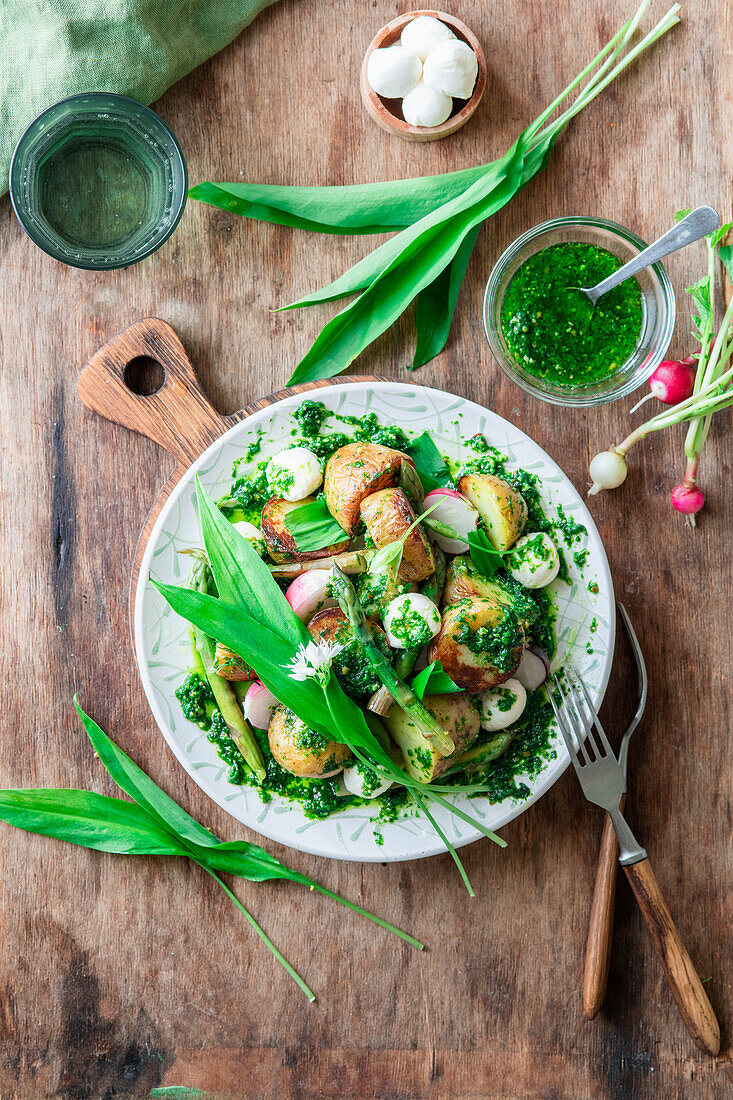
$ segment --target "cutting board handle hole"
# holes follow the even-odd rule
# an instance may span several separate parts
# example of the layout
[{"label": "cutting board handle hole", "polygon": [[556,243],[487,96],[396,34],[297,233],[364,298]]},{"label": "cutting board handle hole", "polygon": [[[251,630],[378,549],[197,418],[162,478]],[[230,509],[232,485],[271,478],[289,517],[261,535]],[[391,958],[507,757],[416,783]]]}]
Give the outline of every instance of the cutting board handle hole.
[{"label": "cutting board handle hole", "polygon": [[148,356],[138,356],[129,361],[124,370],[123,376],[124,382],[128,389],[138,396],[148,397],[156,394],[161,390],[166,380],[166,372],[164,367],[156,360]]}]

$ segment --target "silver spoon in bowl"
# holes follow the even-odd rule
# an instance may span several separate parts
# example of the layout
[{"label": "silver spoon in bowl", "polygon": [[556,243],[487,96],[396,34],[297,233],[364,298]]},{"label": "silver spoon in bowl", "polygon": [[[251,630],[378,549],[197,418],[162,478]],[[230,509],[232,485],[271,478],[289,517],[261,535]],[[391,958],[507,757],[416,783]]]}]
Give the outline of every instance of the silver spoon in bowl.
[{"label": "silver spoon in bowl", "polygon": [[672,253],[702,238],[719,227],[721,221],[718,214],[711,206],[701,206],[692,211],[682,219],[672,228],[615,272],[592,288],[567,288],[580,290],[589,300],[594,308],[600,297],[645,268],[657,262]]}]

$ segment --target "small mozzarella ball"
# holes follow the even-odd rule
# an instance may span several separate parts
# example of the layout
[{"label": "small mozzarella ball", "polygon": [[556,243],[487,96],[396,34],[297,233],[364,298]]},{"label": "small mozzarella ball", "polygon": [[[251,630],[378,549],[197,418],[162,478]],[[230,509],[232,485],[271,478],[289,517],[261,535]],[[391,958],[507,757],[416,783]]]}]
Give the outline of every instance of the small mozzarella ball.
[{"label": "small mozzarella ball", "polygon": [[260,528],[247,521],[241,520],[233,523],[232,525],[238,532],[252,547],[260,556],[264,556],[266,549],[265,542]]},{"label": "small mozzarella ball", "polygon": [[344,767],[343,775],[344,786],[349,793],[361,798],[376,799],[393,785],[391,779],[383,780],[371,769],[359,762]]},{"label": "small mozzarella ball", "polygon": [[402,110],[405,121],[411,126],[431,127],[440,125],[448,119],[451,113],[453,105],[452,98],[433,88],[421,81],[402,101]]},{"label": "small mozzarella ball", "polygon": [[515,723],[521,716],[525,708],[527,697],[525,689],[517,679],[511,678],[481,695],[481,727],[488,732],[500,731]]},{"label": "small mozzarella ball", "polygon": [[403,29],[400,40],[402,46],[416,53],[423,63],[427,56],[440,42],[455,38],[454,34],[446,24],[432,16],[423,15],[411,20]]},{"label": "small mozzarella ball", "polygon": [[319,459],[312,451],[304,447],[295,447],[278,453],[267,463],[266,474],[269,488],[278,495],[289,501],[299,501],[314,493],[322,483],[323,473]]},{"label": "small mozzarella ball", "polygon": [[529,533],[521,537],[505,560],[508,569],[512,577],[526,588],[534,589],[544,587],[549,584],[557,577],[560,566],[559,554],[554,542],[546,533]]},{"label": "small mozzarella ball", "polygon": [[460,99],[469,99],[473,92],[477,77],[478,67],[476,55],[466,43],[458,39],[442,41],[430,52],[424,64],[423,77],[425,83],[449,96],[453,96]]},{"label": "small mozzarella ball", "polygon": [[367,68],[367,78],[371,87],[377,94],[386,98],[403,98],[419,83],[422,72],[422,63],[420,57],[414,52],[398,44],[385,48],[374,50],[370,55]]},{"label": "small mozzarella ball", "polygon": [[439,609],[430,598],[420,593],[405,593],[391,601],[385,610],[383,622],[389,643],[394,648],[409,649],[422,647],[441,631],[441,617]]}]

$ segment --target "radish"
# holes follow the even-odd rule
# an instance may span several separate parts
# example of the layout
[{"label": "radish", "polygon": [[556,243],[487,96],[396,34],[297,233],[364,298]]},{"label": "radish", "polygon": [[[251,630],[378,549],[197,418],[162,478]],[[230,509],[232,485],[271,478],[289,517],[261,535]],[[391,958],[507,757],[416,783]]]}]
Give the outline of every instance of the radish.
[{"label": "radish", "polygon": [[245,695],[243,707],[244,717],[250,724],[258,729],[268,729],[271,717],[279,702],[273,693],[260,681],[255,681],[250,686]]},{"label": "radish", "polygon": [[[467,498],[457,491],[449,488],[437,488],[429,492],[424,499],[425,510],[432,507],[431,517],[440,523],[452,528],[458,535],[465,535],[477,529],[480,515]],[[451,538],[433,530],[432,534],[439,547],[448,554],[458,554],[464,552],[469,545],[465,539]]]},{"label": "radish", "polygon": [[603,489],[612,489],[618,487],[625,481],[627,474],[627,467],[624,455],[619,449],[614,449],[602,452],[593,457],[590,463],[589,472],[592,479],[592,484],[587,495],[594,495]]},{"label": "radish", "polygon": [[533,646],[525,648],[519,665],[514,676],[527,691],[535,691],[546,682],[549,672],[549,660],[543,650],[538,647]]},{"label": "radish", "polygon": [[653,397],[668,405],[675,405],[693,395],[696,373],[695,366],[697,361],[693,356],[681,361],[663,361],[650,376],[649,383],[651,392],[643,398],[631,409],[629,413],[634,413],[640,406]]},{"label": "radish", "polygon": [[292,581],[285,593],[286,598],[293,610],[301,621],[308,622],[316,612],[322,609],[336,606],[337,602],[329,593],[330,571],[322,569],[315,569],[303,573]]},{"label": "radish", "polygon": [[692,527],[696,525],[694,515],[702,509],[705,498],[703,492],[695,485],[684,481],[676,486],[671,495],[671,503],[674,508],[688,517],[688,521]]}]

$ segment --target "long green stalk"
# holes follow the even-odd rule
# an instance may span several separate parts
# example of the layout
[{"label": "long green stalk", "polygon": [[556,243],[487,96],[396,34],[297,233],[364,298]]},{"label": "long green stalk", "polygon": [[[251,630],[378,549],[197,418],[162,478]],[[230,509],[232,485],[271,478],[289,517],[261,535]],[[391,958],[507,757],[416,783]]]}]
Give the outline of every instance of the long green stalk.
[{"label": "long green stalk", "polygon": [[388,660],[375,643],[368,625],[367,619],[352,583],[335,564],[332,569],[332,587],[342,611],[348,619],[356,638],[362,647],[373,670],[401,708],[411,719],[433,746],[444,756],[450,755],[456,748],[452,739],[418,698],[408,685],[398,677]]}]

